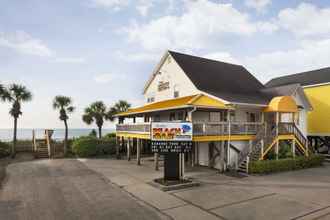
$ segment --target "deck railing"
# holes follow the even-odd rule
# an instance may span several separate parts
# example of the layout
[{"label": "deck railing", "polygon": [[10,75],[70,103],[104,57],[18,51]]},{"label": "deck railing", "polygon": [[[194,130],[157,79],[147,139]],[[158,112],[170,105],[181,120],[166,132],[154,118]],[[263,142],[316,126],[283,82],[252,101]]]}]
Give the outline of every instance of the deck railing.
[{"label": "deck railing", "polygon": [[[203,136],[226,135],[252,135],[256,134],[259,129],[262,125],[262,123],[240,122],[233,122],[229,124],[228,122],[193,122],[193,135],[198,136]],[[118,124],[116,128],[116,132],[122,132],[143,133],[150,133],[151,123],[137,123],[135,124]],[[230,126],[230,132],[228,131]]]},{"label": "deck railing", "polygon": [[149,123],[138,123],[134,124],[117,124],[116,129],[117,132],[125,132],[142,133],[150,133],[151,129],[151,124]]}]

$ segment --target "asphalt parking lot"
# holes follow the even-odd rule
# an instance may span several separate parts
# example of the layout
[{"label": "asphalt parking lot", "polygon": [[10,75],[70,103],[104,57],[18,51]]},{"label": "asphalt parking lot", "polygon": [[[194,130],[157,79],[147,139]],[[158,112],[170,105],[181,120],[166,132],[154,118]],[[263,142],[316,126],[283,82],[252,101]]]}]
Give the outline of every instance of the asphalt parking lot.
[{"label": "asphalt parking lot", "polygon": [[107,179],[121,187],[126,191],[163,213],[175,219],[278,219],[330,219],[330,166],[326,165],[322,167],[263,176],[251,176],[243,178],[238,178],[221,174],[214,170],[210,170],[206,168],[195,168],[185,174],[201,182],[201,186],[175,191],[167,192],[163,192],[147,184],[153,179],[161,176],[162,172],[153,170],[152,163],[143,160],[142,166],[137,166],[134,161],[129,162],[122,160],[90,160],[82,160],[89,168],[103,174]]}]

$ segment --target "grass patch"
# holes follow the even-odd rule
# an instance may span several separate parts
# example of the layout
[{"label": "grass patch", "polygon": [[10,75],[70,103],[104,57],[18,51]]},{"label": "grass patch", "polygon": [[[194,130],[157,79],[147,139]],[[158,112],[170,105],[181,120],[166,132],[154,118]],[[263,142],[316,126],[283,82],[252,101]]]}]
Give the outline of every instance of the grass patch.
[{"label": "grass patch", "polygon": [[321,155],[312,155],[308,157],[296,157],[294,160],[293,158],[274,160],[270,160],[256,161],[250,162],[249,167],[249,173],[254,174],[264,174],[280,172],[309,168],[314,167],[321,166],[325,158]]}]

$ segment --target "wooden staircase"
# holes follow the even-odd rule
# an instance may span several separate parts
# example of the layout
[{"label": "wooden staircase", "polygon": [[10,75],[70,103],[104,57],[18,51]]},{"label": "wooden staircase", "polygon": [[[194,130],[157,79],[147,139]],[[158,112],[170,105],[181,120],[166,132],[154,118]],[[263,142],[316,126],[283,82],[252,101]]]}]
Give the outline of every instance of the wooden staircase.
[{"label": "wooden staircase", "polygon": [[271,126],[267,126],[263,125],[259,130],[255,138],[252,143],[252,149],[249,149],[249,147],[247,147],[241,151],[238,157],[238,166],[237,171],[243,173],[248,173],[248,163],[251,161],[255,161],[259,160],[261,156],[262,147],[263,143],[265,147],[269,145],[273,142],[276,137],[276,128],[272,128]]},{"label": "wooden staircase", "polygon": [[35,133],[34,129],[32,135],[33,139],[32,141],[35,158],[51,158],[51,138],[53,131],[51,130],[45,130],[45,138],[43,139],[37,139]]},{"label": "wooden staircase", "polygon": [[45,140],[43,139],[36,139],[36,143],[37,147],[36,145],[35,156],[37,158],[50,158],[50,157],[47,144]]},{"label": "wooden staircase", "polygon": [[[267,148],[274,144],[277,138],[276,132],[277,128],[274,126],[268,126],[269,128],[262,126],[258,132],[255,139],[252,144],[252,150],[248,147],[244,148],[239,154],[238,159],[238,166],[236,170],[241,173],[248,173],[248,162],[260,160],[262,153],[261,154],[263,144]],[[310,147],[309,149],[309,144],[308,140],[304,136],[299,129],[294,123],[280,123],[278,129],[279,135],[283,135],[290,134],[294,135],[295,139],[297,143],[298,147],[296,147],[296,153],[300,154],[305,155],[313,154],[314,152]],[[330,156],[329,154],[328,159],[330,163]]]}]

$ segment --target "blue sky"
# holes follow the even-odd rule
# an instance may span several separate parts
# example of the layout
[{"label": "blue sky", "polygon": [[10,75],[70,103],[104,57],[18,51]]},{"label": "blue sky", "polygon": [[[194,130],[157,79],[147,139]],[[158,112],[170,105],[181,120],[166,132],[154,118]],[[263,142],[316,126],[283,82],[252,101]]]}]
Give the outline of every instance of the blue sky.
[{"label": "blue sky", "polygon": [[[166,50],[170,49],[243,65],[258,78],[264,82],[273,77],[329,66],[330,48],[330,2],[318,0],[309,1],[261,0],[108,0],[42,0],[0,0],[0,82],[7,84],[14,82],[22,83],[31,89],[34,95],[33,101],[23,106],[23,115],[19,122],[19,127],[30,128],[61,128],[62,124],[58,119],[57,113],[52,110],[51,103],[54,96],[59,94],[71,96],[77,109],[70,119],[70,127],[86,127],[81,120],[81,113],[88,104],[97,100],[102,100],[109,106],[119,99],[125,99],[137,106],[142,103],[142,87],[156,64]],[[12,120],[8,115],[9,104],[0,103],[0,128],[12,128]],[[107,123],[105,127],[112,127],[112,123]]]}]

